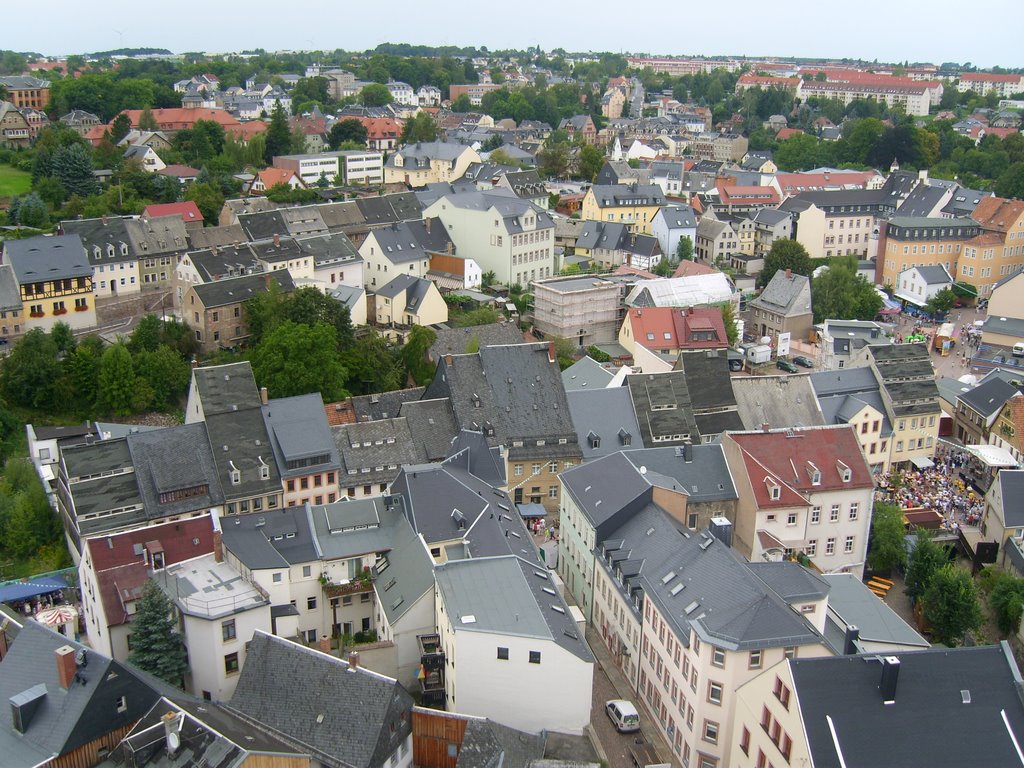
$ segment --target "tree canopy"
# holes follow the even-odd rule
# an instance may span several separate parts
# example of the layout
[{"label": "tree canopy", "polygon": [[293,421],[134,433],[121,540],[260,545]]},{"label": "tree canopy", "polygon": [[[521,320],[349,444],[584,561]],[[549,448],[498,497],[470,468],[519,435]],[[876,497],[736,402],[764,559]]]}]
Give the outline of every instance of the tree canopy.
[{"label": "tree canopy", "polygon": [[982,615],[976,586],[969,572],[952,563],[947,563],[935,571],[922,598],[925,618],[931,628],[933,639],[948,646],[954,647],[963,643],[966,632],[980,628],[982,621]]},{"label": "tree canopy", "polygon": [[874,503],[868,555],[868,563],[871,569],[879,571],[886,571],[896,568],[901,568],[906,564],[907,558],[904,540],[905,531],[902,510],[894,504]]},{"label": "tree canopy", "polygon": [[132,648],[127,661],[173,686],[181,687],[184,675],[188,669],[186,653],[183,641],[175,626],[173,604],[153,580],[148,580],[144,585],[132,622]]},{"label": "tree canopy", "polygon": [[812,264],[809,254],[802,244],[794,240],[780,239],[773,242],[769,252],[765,258],[764,267],[757,280],[757,287],[765,287],[777,271],[789,269],[795,274],[809,276],[812,271]]},{"label": "tree canopy", "polygon": [[321,321],[309,326],[285,320],[272,329],[256,348],[252,356],[252,366],[256,380],[262,386],[266,386],[271,396],[277,398],[287,397],[319,391],[326,402],[337,400],[349,394],[343,386],[347,373],[339,358],[337,350],[337,335],[333,327]]},{"label": "tree canopy", "polygon": [[873,320],[882,308],[882,298],[871,283],[857,271],[857,261],[855,257],[845,257],[833,260],[828,269],[812,280],[811,290],[814,321],[820,323],[827,319],[862,320]]}]

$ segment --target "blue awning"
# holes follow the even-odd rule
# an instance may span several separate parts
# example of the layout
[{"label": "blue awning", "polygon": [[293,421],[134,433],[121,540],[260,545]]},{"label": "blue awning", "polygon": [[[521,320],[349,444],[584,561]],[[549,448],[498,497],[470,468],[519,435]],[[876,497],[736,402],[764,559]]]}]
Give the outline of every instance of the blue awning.
[{"label": "blue awning", "polygon": [[0,586],[0,602],[4,603],[23,600],[69,588],[68,583],[59,577],[30,578],[21,582],[13,582]]},{"label": "blue awning", "polygon": [[522,518],[532,518],[543,517],[546,515],[546,511],[542,504],[529,503],[525,504],[518,504],[517,506]]}]

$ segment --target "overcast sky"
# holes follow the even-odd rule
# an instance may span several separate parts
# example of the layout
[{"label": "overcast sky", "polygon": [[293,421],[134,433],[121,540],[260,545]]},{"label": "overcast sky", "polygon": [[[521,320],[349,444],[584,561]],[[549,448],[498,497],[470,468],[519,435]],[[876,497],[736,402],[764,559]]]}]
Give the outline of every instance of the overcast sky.
[{"label": "overcast sky", "polygon": [[176,51],[233,51],[258,47],[270,50],[365,50],[385,41],[432,45],[487,46],[491,48],[562,47],[571,51],[626,51],[656,54],[715,54],[858,58],[883,61],[969,61],[978,66],[1024,67],[1024,47],[1020,43],[1020,0],[992,0],[980,7],[950,0],[860,0],[856,2],[810,2],[747,0],[699,2],[653,0],[643,3],[522,1],[473,3],[454,0],[394,0],[378,3],[361,3],[350,0],[249,0],[243,3],[220,0],[182,0],[155,6],[124,0],[83,3],[79,0],[50,0],[44,7],[12,0],[3,4],[0,47],[52,55],[127,47],[161,47]]}]

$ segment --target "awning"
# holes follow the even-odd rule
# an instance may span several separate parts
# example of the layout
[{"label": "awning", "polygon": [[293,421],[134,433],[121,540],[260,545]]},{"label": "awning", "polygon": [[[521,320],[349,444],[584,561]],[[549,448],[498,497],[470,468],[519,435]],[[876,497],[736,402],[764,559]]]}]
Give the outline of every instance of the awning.
[{"label": "awning", "polygon": [[964,450],[972,454],[988,467],[1009,467],[1013,468],[1018,467],[1018,463],[1014,457],[1004,448],[992,445],[984,444],[986,445],[974,445],[964,446]]},{"label": "awning", "polygon": [[935,466],[933,461],[926,457],[916,457],[911,459],[912,464],[919,469],[925,469],[932,468]]},{"label": "awning", "polygon": [[69,587],[68,583],[59,577],[42,577],[19,582],[9,583],[0,587],[0,602],[4,603],[22,600],[66,589]]},{"label": "awning", "polygon": [[518,504],[517,506],[522,518],[534,518],[543,517],[546,515],[546,511],[542,504],[528,503],[523,504]]}]

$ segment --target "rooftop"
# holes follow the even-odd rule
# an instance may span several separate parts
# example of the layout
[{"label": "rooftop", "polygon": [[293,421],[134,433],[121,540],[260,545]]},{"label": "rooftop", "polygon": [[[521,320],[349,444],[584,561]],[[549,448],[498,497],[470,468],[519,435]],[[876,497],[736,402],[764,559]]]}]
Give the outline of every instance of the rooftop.
[{"label": "rooftop", "polygon": [[214,619],[269,605],[269,599],[256,585],[248,581],[227,562],[217,562],[213,553],[198,558],[173,565],[154,573],[152,577],[170,599],[174,601],[183,613],[207,619]]}]

